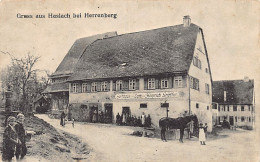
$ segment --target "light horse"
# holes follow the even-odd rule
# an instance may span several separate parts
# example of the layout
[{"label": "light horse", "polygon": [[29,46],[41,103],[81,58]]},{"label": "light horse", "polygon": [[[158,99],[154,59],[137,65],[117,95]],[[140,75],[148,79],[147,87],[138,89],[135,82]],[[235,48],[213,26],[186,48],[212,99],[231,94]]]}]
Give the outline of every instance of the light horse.
[{"label": "light horse", "polygon": [[190,115],[190,116],[174,118],[165,117],[160,119],[159,121],[159,125],[161,129],[161,139],[166,141],[165,134],[166,129],[180,129],[180,137],[179,141],[182,142],[183,142],[184,129],[186,128],[188,123],[192,121],[194,122],[194,126],[197,126],[198,122],[197,116],[195,115]]}]

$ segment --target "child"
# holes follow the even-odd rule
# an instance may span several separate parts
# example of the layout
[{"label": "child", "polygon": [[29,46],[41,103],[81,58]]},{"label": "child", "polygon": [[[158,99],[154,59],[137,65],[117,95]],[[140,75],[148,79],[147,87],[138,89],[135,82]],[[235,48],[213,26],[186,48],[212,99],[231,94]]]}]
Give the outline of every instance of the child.
[{"label": "child", "polygon": [[199,128],[199,140],[201,145],[206,145],[205,142],[206,138],[205,140],[205,135],[204,128],[202,123],[200,123]]},{"label": "child", "polygon": [[14,156],[14,152],[15,152],[16,145],[21,144],[21,143],[18,139],[17,134],[14,127],[16,123],[15,121],[16,121],[15,117],[11,116],[7,118],[7,126],[4,131],[3,138],[3,149],[2,160],[5,161],[11,161]]},{"label": "child", "polygon": [[16,153],[15,153],[17,161],[19,159],[23,159],[27,152],[27,150],[25,142],[25,137],[26,135],[25,130],[23,124],[24,124],[24,120],[25,118],[23,114],[19,113],[17,116],[17,124],[15,125],[15,129],[17,133],[18,137],[18,138],[21,142],[21,145],[17,145],[16,148]]}]

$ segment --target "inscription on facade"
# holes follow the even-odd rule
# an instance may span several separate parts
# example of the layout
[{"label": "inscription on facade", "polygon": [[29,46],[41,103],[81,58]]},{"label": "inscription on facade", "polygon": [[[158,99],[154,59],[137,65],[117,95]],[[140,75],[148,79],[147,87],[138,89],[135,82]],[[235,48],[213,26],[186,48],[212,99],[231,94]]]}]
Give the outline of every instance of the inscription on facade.
[{"label": "inscription on facade", "polygon": [[115,95],[115,99],[149,99],[166,98],[175,97],[179,97],[179,93],[177,92],[158,92],[154,93],[135,93],[121,94],[117,94]]}]

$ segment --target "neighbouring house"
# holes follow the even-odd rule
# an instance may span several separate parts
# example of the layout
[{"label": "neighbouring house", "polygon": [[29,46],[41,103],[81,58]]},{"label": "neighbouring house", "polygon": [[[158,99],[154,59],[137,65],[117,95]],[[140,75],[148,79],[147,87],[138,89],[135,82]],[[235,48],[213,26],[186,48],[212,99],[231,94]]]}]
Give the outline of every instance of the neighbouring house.
[{"label": "neighbouring house", "polygon": [[255,119],[255,105],[254,84],[254,80],[252,80],[247,77],[246,77],[242,80],[228,80],[214,81],[213,84],[213,102],[218,103],[218,120],[221,124],[225,118],[230,124],[230,125],[237,126],[248,126],[253,128],[254,127]]},{"label": "neighbouring house", "polygon": [[45,113],[51,110],[50,107],[51,99],[46,96],[48,95],[42,96],[44,95],[39,95],[41,96],[38,96],[34,99],[33,104],[33,112],[41,113]]},{"label": "neighbouring house", "polygon": [[62,61],[59,65],[54,73],[49,77],[51,80],[51,84],[44,90],[43,94],[48,95],[50,96],[51,100],[51,112],[54,114],[58,114],[58,115],[63,111],[67,112],[68,114],[69,94],[69,85],[70,84],[65,81],[74,73],[74,68],[78,61],[81,57],[83,53],[89,45],[98,39],[101,39],[113,36],[115,36],[118,34],[115,32],[108,32],[110,33],[106,33],[92,36],[78,39],[74,43]]},{"label": "neighbouring house", "polygon": [[178,117],[188,113],[197,114],[200,123],[208,123],[208,130],[212,131],[212,80],[211,73],[206,45],[202,28],[192,23],[189,16],[183,17],[183,24],[150,30],[124,34],[97,40],[90,44],[83,52],[75,67],[73,72],[67,80],[69,84],[69,111],[74,119],[81,121],[92,121],[95,112],[99,113],[104,112],[105,116],[111,119],[110,122],[115,122],[116,113],[128,115],[140,116],[144,112],[146,116],[150,114],[153,124],[158,126],[159,119],[168,115],[170,117]]}]

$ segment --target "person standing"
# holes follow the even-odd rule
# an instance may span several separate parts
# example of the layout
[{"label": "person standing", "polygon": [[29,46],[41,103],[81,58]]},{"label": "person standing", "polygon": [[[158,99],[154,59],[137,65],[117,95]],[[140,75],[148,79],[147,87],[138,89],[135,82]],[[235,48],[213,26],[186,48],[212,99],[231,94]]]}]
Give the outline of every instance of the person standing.
[{"label": "person standing", "polygon": [[206,139],[205,136],[204,128],[202,123],[200,123],[199,128],[199,140],[201,145],[206,145],[205,142]]},{"label": "person standing", "polygon": [[14,156],[16,146],[21,143],[18,139],[18,137],[14,127],[15,127],[16,121],[15,117],[11,116],[7,118],[7,126],[4,131],[3,138],[3,147],[2,160],[5,161],[12,161],[12,159]]},{"label": "person standing", "polygon": [[17,124],[15,125],[15,129],[17,133],[18,137],[18,138],[21,142],[21,145],[16,145],[16,154],[15,152],[16,158],[17,160],[22,159],[23,159],[27,152],[27,150],[25,138],[26,135],[24,127],[24,120],[25,118],[23,114],[19,113],[17,116]]},{"label": "person standing", "polygon": [[64,126],[65,124],[65,116],[66,116],[64,112],[64,110],[61,114],[61,115],[60,119],[61,117],[60,121],[60,125]]},{"label": "person standing", "polygon": [[92,120],[95,124],[97,121],[97,117],[98,113],[97,115],[97,110],[94,110],[93,115],[93,119]]},{"label": "person standing", "polygon": [[144,111],[141,116],[141,122],[143,128],[145,124],[146,115],[145,117]]}]

